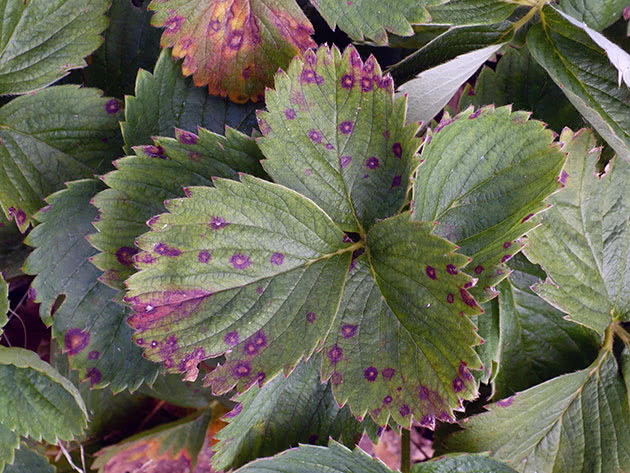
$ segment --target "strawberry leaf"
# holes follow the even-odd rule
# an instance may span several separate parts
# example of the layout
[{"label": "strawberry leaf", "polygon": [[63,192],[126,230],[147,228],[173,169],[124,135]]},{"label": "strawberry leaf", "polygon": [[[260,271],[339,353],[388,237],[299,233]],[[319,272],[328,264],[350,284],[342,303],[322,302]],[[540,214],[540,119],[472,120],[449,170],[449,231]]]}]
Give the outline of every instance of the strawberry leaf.
[{"label": "strawberry leaf", "polygon": [[558,377],[487,407],[490,411],[467,419],[464,431],[456,433],[446,440],[445,446],[449,451],[490,452],[493,458],[515,466],[521,471],[570,472],[585,471],[620,472],[630,470],[630,454],[626,446],[630,443],[630,411],[626,390],[610,346],[602,352],[596,361],[587,369]]},{"label": "strawberry leaf", "polygon": [[134,273],[133,258],[138,251],[135,242],[136,238],[148,230],[145,221],[164,210],[164,200],[185,196],[184,186],[195,185],[212,185],[212,176],[231,178],[237,177],[237,170],[260,176],[264,175],[259,163],[262,156],[254,140],[228,127],[224,137],[199,128],[198,135],[177,129],[177,139],[165,138],[156,138],[154,144],[135,148],[136,156],[123,158],[115,162],[117,170],[106,175],[103,180],[110,187],[94,197],[94,203],[100,212],[99,220],[94,224],[99,232],[88,237],[91,244],[102,252],[91,260],[97,267],[105,272],[101,279],[106,284],[116,289],[122,289],[124,280]]},{"label": "strawberry leaf", "polygon": [[415,136],[418,129],[416,125],[405,126],[405,98],[394,100],[392,79],[382,73],[373,56],[363,63],[354,47],[347,48],[342,56],[337,48],[322,47],[315,53],[310,51],[306,54],[305,63],[293,61],[287,72],[276,75],[276,90],[266,93],[268,112],[259,113],[260,128],[265,137],[259,140],[260,147],[267,158],[262,164],[274,181],[297,191],[313,200],[345,231],[357,232],[361,228],[367,228],[376,220],[393,215],[404,205],[410,175],[417,162],[414,157],[421,143]]},{"label": "strawberry leaf", "polygon": [[116,393],[129,386],[133,391],[144,381],[152,381],[157,374],[157,367],[142,358],[140,349],[131,342],[131,330],[126,323],[127,311],[125,307],[112,301],[117,292],[98,282],[100,271],[88,261],[96,252],[85,239],[93,231],[92,222],[96,216],[96,209],[88,203],[93,196],[105,187],[97,180],[82,180],[69,183],[67,188],[48,197],[49,206],[36,215],[42,223],[28,235],[27,244],[36,247],[27,260],[24,269],[27,274],[37,275],[32,284],[42,320],[52,327],[52,334],[71,359],[73,369],[78,369],[81,381],[88,380],[92,387],[110,385]]},{"label": "strawberry leaf", "polygon": [[23,233],[28,226],[34,213],[44,206],[43,198],[61,189],[66,181],[88,177],[110,168],[112,159],[118,156],[121,145],[118,121],[121,114],[118,100],[102,97],[96,89],[83,89],[70,85],[49,88],[33,94],[17,98],[0,108],[0,203],[8,219],[14,219]]},{"label": "strawberry leaf", "polygon": [[20,436],[27,436],[37,441],[44,440],[49,443],[56,443],[58,439],[71,440],[82,433],[87,424],[87,412],[80,394],[72,384],[47,363],[41,360],[35,352],[16,347],[8,348],[0,345],[0,382],[3,387],[3,391],[0,397],[0,420],[3,428],[7,428]]},{"label": "strawberry leaf", "polygon": [[0,424],[0,472],[3,472],[6,464],[12,464],[15,460],[15,453],[20,444],[20,437],[12,430],[3,424]]},{"label": "strawberry leaf", "polygon": [[22,473],[26,472],[31,473],[56,473],[54,468],[45,457],[33,450],[23,447],[15,451],[15,461],[4,469],[4,473]]},{"label": "strawberry leaf", "polygon": [[551,304],[569,315],[570,319],[601,333],[615,320],[630,320],[630,240],[630,196],[623,192],[630,178],[630,164],[618,158],[611,160],[604,176],[597,176],[596,169],[599,153],[592,133],[586,130],[574,133],[566,129],[559,139],[564,143],[563,150],[569,154],[563,178],[566,183],[565,190],[547,199],[554,206],[541,217],[542,226],[529,235],[530,243],[526,253],[530,260],[541,265],[548,275],[548,280],[533,287],[534,291]]},{"label": "strawberry leaf", "polygon": [[26,2],[12,1],[2,3],[2,34],[0,38],[0,95],[25,93],[45,87],[66,75],[69,71],[86,65],[83,58],[98,48],[102,41],[100,34],[108,25],[105,13],[110,4],[109,0],[30,0]]},{"label": "strawberry leaf", "polygon": [[121,125],[126,151],[130,153],[132,147],[151,144],[154,136],[174,137],[176,128],[195,133],[199,126],[219,134],[226,134],[225,127],[232,127],[248,135],[256,127],[255,104],[235,104],[226,99],[209,96],[205,90],[194,86],[191,79],[183,78],[179,71],[179,64],[171,59],[170,49],[163,49],[152,74],[142,69],[138,72],[135,96],[128,96],[125,100],[125,120]]},{"label": "strawberry leaf", "polygon": [[261,99],[266,85],[271,85],[276,69],[286,67],[293,57],[316,45],[310,37],[313,32],[312,25],[294,0],[231,0],[227,1],[205,0],[153,0],[149,7],[156,12],[152,19],[153,26],[165,27],[161,42],[163,47],[173,47],[173,58],[183,58],[182,71],[185,76],[193,75],[195,86],[207,85],[211,95],[228,96],[231,100],[242,103],[250,99],[257,101]]},{"label": "strawberry leaf", "polygon": [[426,8],[425,1],[411,0],[399,0],[387,5],[378,0],[360,0],[348,1],[326,0],[311,0],[311,2],[333,30],[337,26],[347,34],[351,39],[361,41],[367,38],[373,39],[376,44],[387,45],[387,31],[402,36],[410,36],[414,33],[411,24],[425,23],[430,21],[430,17]]},{"label": "strawberry leaf", "polygon": [[454,454],[439,457],[425,462],[417,463],[412,467],[412,473],[516,473],[516,470],[505,464],[488,457],[481,455]]},{"label": "strawberry leaf", "polygon": [[559,0],[558,5],[560,9],[574,18],[584,22],[590,27],[598,31],[602,30],[609,26],[619,19],[623,11],[629,4],[625,0]]},{"label": "strawberry leaf", "polygon": [[278,376],[261,388],[255,386],[235,399],[240,403],[225,419],[230,423],[217,434],[218,444],[213,447],[217,453],[213,456],[213,468],[218,471],[237,468],[257,458],[273,455],[301,443],[326,445],[331,437],[338,440],[342,438],[345,445],[351,447],[366,427],[375,426],[367,420],[360,424],[352,415],[348,407],[339,408],[328,383],[321,384],[319,367],[322,360],[318,355],[307,362],[300,362],[296,368],[286,379],[282,376]]},{"label": "strawberry leaf", "polygon": [[444,118],[422,151],[423,162],[415,174],[412,219],[437,221],[436,233],[460,245],[462,253],[472,257],[472,275],[480,279],[473,293],[481,300],[486,300],[497,295],[492,288],[508,275],[507,268],[504,264],[525,245],[519,240],[536,226],[531,217],[546,207],[543,199],[563,186],[557,181],[566,157],[553,142],[553,131],[545,130],[543,124],[529,119],[529,114],[522,112],[511,112],[510,107],[490,108],[468,110],[451,119]]},{"label": "strawberry leaf", "polygon": [[8,289],[8,285],[4,278],[4,276],[0,273],[0,336],[2,333],[2,328],[7,324],[8,320],[7,314],[9,310]]},{"label": "strawberry leaf", "polygon": [[506,20],[513,13],[517,6],[516,2],[501,0],[451,0],[444,2],[436,2],[436,5],[430,5],[427,7],[431,16],[431,23],[436,24],[456,25],[460,26],[471,25],[486,25],[500,22]]}]

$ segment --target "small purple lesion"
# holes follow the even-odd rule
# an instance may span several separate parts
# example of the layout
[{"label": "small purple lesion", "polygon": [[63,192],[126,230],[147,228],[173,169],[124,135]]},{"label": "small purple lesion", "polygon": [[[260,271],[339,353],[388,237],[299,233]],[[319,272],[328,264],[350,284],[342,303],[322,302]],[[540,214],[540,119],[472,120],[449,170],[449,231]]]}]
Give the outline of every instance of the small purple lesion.
[{"label": "small purple lesion", "polygon": [[152,158],[165,159],[166,159],[165,152],[164,148],[162,146],[158,145],[157,146],[153,145],[148,145],[146,146],[142,146],[141,149],[143,153]]},{"label": "small purple lesion", "polygon": [[109,99],[105,104],[105,110],[107,114],[114,114],[118,113],[120,109],[120,105],[117,99]]},{"label": "small purple lesion", "polygon": [[535,215],[532,213],[531,213],[529,214],[521,220],[521,223],[523,223],[527,221]]},{"label": "small purple lesion", "polygon": [[458,271],[455,265],[453,264],[447,264],[446,266],[446,270],[448,274],[455,275],[459,274],[458,273]]},{"label": "small purple lesion", "polygon": [[420,423],[420,425],[424,427],[428,428],[432,430],[435,428],[435,417],[431,415],[425,415],[421,418]]},{"label": "small purple lesion", "polygon": [[308,135],[309,139],[314,143],[321,143],[322,139],[322,134],[317,130],[312,129],[308,131]]},{"label": "small purple lesion", "polygon": [[426,274],[430,279],[435,280],[437,279],[436,270],[432,266],[428,265],[427,265],[425,269]]},{"label": "small purple lesion", "polygon": [[211,253],[207,250],[203,250],[198,253],[198,261],[201,263],[207,264],[211,259]]},{"label": "small purple lesion", "polygon": [[86,331],[79,328],[70,328],[66,333],[64,337],[65,351],[71,356],[75,355],[79,353],[86,348],[89,344],[90,338],[90,334]]},{"label": "small purple lesion", "polygon": [[353,75],[349,74],[346,74],[342,76],[341,81],[341,87],[345,89],[350,90],[354,87],[355,79]]},{"label": "small purple lesion", "polygon": [[20,208],[16,208],[12,206],[8,208],[9,218],[9,220],[14,219],[18,226],[22,227],[25,223],[27,218],[25,212]]},{"label": "small purple lesion", "polygon": [[475,307],[478,305],[477,304],[475,300],[466,289],[462,288],[459,289],[461,300],[467,305],[471,307]]},{"label": "small purple lesion", "polygon": [[407,404],[403,404],[399,409],[399,412],[402,417],[407,417],[410,413],[411,412],[409,407]]},{"label": "small purple lesion", "polygon": [[342,156],[339,158],[340,166],[342,169],[348,166],[352,160],[352,157],[350,156]]},{"label": "small purple lesion", "polygon": [[474,379],[467,366],[466,362],[460,360],[460,364],[458,368],[458,371],[461,377],[466,380],[471,381]]},{"label": "small purple lesion", "polygon": [[389,381],[390,380],[393,378],[396,372],[397,371],[393,368],[389,367],[386,368],[382,370],[382,375],[384,379]]},{"label": "small purple lesion", "polygon": [[226,37],[226,42],[229,48],[236,51],[240,50],[242,46],[244,37],[244,31],[237,29],[228,32],[227,39]]},{"label": "small purple lesion", "polygon": [[338,386],[338,385],[342,384],[343,380],[343,376],[342,374],[338,372],[334,372],[331,377],[331,381],[334,386]]},{"label": "small purple lesion", "polygon": [[125,266],[132,266],[134,261],[134,256],[140,251],[136,248],[124,246],[118,249],[115,254],[117,259],[119,263]]},{"label": "small purple lesion", "polygon": [[392,396],[389,394],[385,396],[382,402],[382,406],[385,407],[390,404],[393,400]]},{"label": "small purple lesion", "polygon": [[229,221],[228,223],[223,217],[217,216],[212,216],[209,221],[208,226],[213,230],[218,230],[223,228],[229,225]]},{"label": "small purple lesion", "polygon": [[234,269],[242,270],[245,269],[251,265],[251,259],[246,254],[240,253],[234,253],[230,259],[230,263],[231,263]]},{"label": "small purple lesion", "polygon": [[186,19],[180,15],[175,15],[171,14],[166,20],[164,24],[166,31],[164,32],[171,34],[176,34],[181,28]]},{"label": "small purple lesion", "polygon": [[348,134],[352,133],[354,126],[354,124],[350,121],[344,121],[340,123],[339,127],[339,131],[343,134]]},{"label": "small purple lesion", "polygon": [[301,83],[306,84],[313,84],[320,85],[324,82],[324,78],[316,73],[313,69],[304,68],[302,72],[300,77]]},{"label": "small purple lesion", "polygon": [[508,407],[512,405],[515,396],[510,396],[510,397],[500,400],[495,404],[499,407]]},{"label": "small purple lesion", "polygon": [[184,130],[176,129],[176,137],[180,143],[189,145],[193,145],[197,143],[198,141],[198,136],[195,134]]},{"label": "small purple lesion", "polygon": [[559,183],[564,187],[566,184],[568,176],[568,173],[564,170],[562,170],[561,174],[558,179]]},{"label": "small purple lesion", "polygon": [[235,365],[232,371],[234,376],[237,378],[243,378],[248,376],[251,372],[251,367],[249,363],[244,361],[240,361],[235,364]]},{"label": "small purple lesion", "polygon": [[307,322],[312,324],[316,320],[316,316],[315,312],[309,311],[311,312],[307,312],[306,317]]},{"label": "small purple lesion", "polygon": [[477,265],[474,269],[474,273],[477,275],[479,275],[483,272],[485,268],[481,265]]},{"label": "small purple lesion", "polygon": [[344,338],[351,338],[355,336],[357,332],[359,326],[350,324],[343,324],[341,328],[341,333]]},{"label": "small purple lesion", "polygon": [[452,293],[448,293],[446,299],[447,303],[452,304],[454,301],[454,295]]},{"label": "small purple lesion", "polygon": [[[481,114],[482,110],[483,109],[479,109],[470,114],[468,118],[470,119],[474,119],[478,117]],[[468,95],[474,95],[474,93],[471,88],[471,91],[473,93]]]},{"label": "small purple lesion", "polygon": [[331,348],[327,353],[327,355],[329,359],[332,364],[336,364],[342,359],[343,355],[343,349],[336,344],[331,347]]},{"label": "small purple lesion", "polygon": [[279,266],[283,264],[284,262],[284,255],[285,254],[276,252],[271,255],[270,262],[273,265]]},{"label": "small purple lesion", "polygon": [[507,254],[506,254],[502,257],[501,262],[504,263],[511,259],[513,255]]},{"label": "small purple lesion", "polygon": [[461,392],[465,387],[465,385],[462,379],[458,377],[455,377],[452,383],[453,389],[455,393]]},{"label": "small purple lesion", "polygon": [[182,254],[181,250],[174,247],[170,247],[165,243],[161,242],[154,245],[154,252],[160,255],[168,257],[176,257]]},{"label": "small purple lesion", "polygon": [[91,360],[96,360],[98,359],[100,355],[99,351],[93,350],[88,353],[88,359]]},{"label": "small purple lesion", "polygon": [[102,378],[102,375],[100,371],[96,368],[92,367],[86,373],[86,380],[89,379],[90,381],[90,387],[92,388],[100,382]]},{"label": "small purple lesion", "polygon": [[362,92],[366,93],[372,91],[373,87],[373,82],[372,77],[368,76],[362,76],[360,80],[360,88]]},{"label": "small purple lesion", "polygon": [[288,109],[286,109],[284,113],[287,120],[294,120],[296,117],[296,112],[294,109],[290,108]]},{"label": "small purple lesion", "polygon": [[377,169],[380,165],[380,160],[376,157],[371,157],[366,160],[366,167],[371,170]]},{"label": "small purple lesion", "polygon": [[388,74],[387,74],[378,81],[378,84],[379,88],[387,90],[391,90],[393,87],[393,82],[392,77]]},{"label": "small purple lesion", "polygon": [[429,389],[425,386],[420,385],[418,389],[418,396],[419,400],[428,400],[429,398]]},{"label": "small purple lesion", "polygon": [[224,341],[227,345],[232,347],[237,345],[239,343],[240,339],[239,335],[237,331],[229,331],[224,337]]},{"label": "small purple lesion", "polygon": [[402,146],[400,142],[397,142],[392,145],[392,151],[395,157],[400,159],[402,156],[403,151]]},{"label": "small purple lesion", "polygon": [[510,248],[512,244],[510,241],[507,241],[503,243],[503,248],[506,249]]},{"label": "small purple lesion", "polygon": [[402,182],[402,176],[398,175],[396,176],[394,176],[394,178],[392,180],[391,188],[395,188],[400,186]]},{"label": "small purple lesion", "polygon": [[376,367],[372,366],[370,366],[364,369],[364,378],[369,382],[373,382],[377,379],[378,375],[378,371]]}]

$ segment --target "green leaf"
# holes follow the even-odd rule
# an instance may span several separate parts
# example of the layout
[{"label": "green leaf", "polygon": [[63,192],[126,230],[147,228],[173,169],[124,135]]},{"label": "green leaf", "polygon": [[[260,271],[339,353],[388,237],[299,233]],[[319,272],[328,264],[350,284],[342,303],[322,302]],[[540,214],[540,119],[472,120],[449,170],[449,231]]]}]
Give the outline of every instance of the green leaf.
[{"label": "green leaf", "polygon": [[414,28],[415,35],[398,46],[416,49],[414,52],[395,65],[391,66],[390,71],[396,83],[403,83],[413,78],[418,74],[424,71],[440,65],[460,55],[472,52],[487,46],[508,41],[513,37],[513,24],[507,20],[498,24],[446,28],[437,36],[426,42],[427,33],[438,28],[429,24]]},{"label": "green leaf", "polygon": [[489,412],[468,418],[463,432],[459,432],[447,439],[445,446],[449,451],[490,452],[492,457],[512,465],[519,471],[566,473],[599,471],[604,472],[621,472],[630,471],[630,454],[627,447],[630,442],[630,411],[624,384],[618,372],[618,366],[610,347],[605,348],[596,361],[587,369],[558,377],[509,398],[488,406]]},{"label": "green leaf", "polygon": [[[133,93],[137,73],[139,68],[148,68],[154,65],[160,53],[160,31],[150,25],[151,14],[143,3],[148,5],[148,1],[140,0],[113,0],[112,5],[108,12],[109,26],[105,32],[103,45],[92,55],[89,66],[84,71],[85,81],[88,86],[103,89],[106,95],[122,98],[126,95]],[[141,144],[151,143],[147,141]]]},{"label": "green leaf", "polygon": [[470,87],[462,93],[459,106],[461,111],[472,105],[476,108],[486,105],[502,106],[512,104],[513,110],[522,110],[531,111],[534,118],[548,123],[550,128],[560,133],[565,126],[576,130],[585,124],[579,113],[545,71],[533,58],[526,47],[520,48],[509,47],[496,65],[496,71],[489,67],[484,66],[475,83],[474,90]]},{"label": "green leaf", "polygon": [[27,2],[4,0],[1,5],[2,13],[2,33],[0,39],[0,95],[26,93],[49,85],[67,74],[72,69],[84,67],[86,62],[82,59],[98,48],[102,41],[100,34],[108,25],[105,14],[110,2],[106,0],[31,0]]},{"label": "green leaf", "polygon": [[4,276],[7,281],[18,276],[22,275],[21,268],[28,254],[28,249],[23,243],[24,235],[21,234],[15,223],[8,220],[2,211],[0,211],[0,271]]},{"label": "green leaf", "polygon": [[[139,246],[147,252],[136,257],[141,271],[128,278],[128,300],[136,312],[129,321],[136,330],[136,341],[146,347],[145,356],[154,361],[162,360],[172,372],[186,372],[186,379],[196,379],[198,362],[229,351],[226,363],[209,374],[215,393],[226,393],[237,383],[239,391],[259,380],[272,377],[282,369],[291,369],[302,356],[308,357],[328,331],[337,308],[354,246],[344,242],[344,233],[312,202],[291,190],[242,174],[242,183],[221,179],[215,181],[215,188],[197,187],[189,189],[190,198],[171,200],[167,206],[169,212],[151,220],[152,231],[139,239]],[[296,331],[299,335],[299,346],[294,350],[286,350],[287,342],[297,340]],[[316,324],[311,318],[309,314],[316,314]]]},{"label": "green leaf", "polygon": [[456,454],[451,456],[445,456],[413,465],[412,469],[412,473],[516,473],[516,470],[491,458],[479,455]]},{"label": "green leaf", "polygon": [[15,459],[15,452],[18,448],[20,444],[20,439],[18,435],[6,426],[4,424],[0,424],[0,473],[4,472],[5,465],[13,463]]},{"label": "green leaf", "polygon": [[219,134],[225,134],[226,125],[249,135],[256,126],[255,103],[237,104],[223,98],[209,96],[206,90],[194,86],[192,79],[183,78],[179,70],[180,64],[172,60],[170,49],[163,49],[152,74],[144,70],[138,71],[135,96],[126,96],[125,119],[121,126],[127,153],[131,152],[133,146],[147,145],[153,142],[152,137],[157,136],[174,137],[176,127],[191,132],[195,132],[199,126]]},{"label": "green leaf", "polygon": [[102,97],[96,89],[82,89],[72,85],[48,88],[34,94],[17,98],[0,108],[0,203],[7,217],[15,219],[21,231],[25,231],[32,219],[33,214],[44,206],[43,198],[62,188],[66,181],[88,177],[108,169],[113,158],[118,156],[121,144],[118,122],[121,116],[118,100]]},{"label": "green leaf", "polygon": [[494,380],[494,398],[501,399],[562,374],[585,368],[596,358],[599,345],[601,341],[599,336],[592,330],[563,319],[563,313],[552,307],[531,291],[530,287],[539,281],[537,277],[515,269],[507,280],[502,281],[498,287],[499,291],[500,323],[501,336],[499,369]]},{"label": "green leaf", "polygon": [[101,278],[104,283],[116,289],[124,289],[123,281],[135,272],[132,259],[138,251],[134,243],[136,238],[147,231],[146,221],[155,215],[164,211],[164,200],[185,196],[185,186],[203,185],[211,186],[213,176],[236,178],[238,170],[261,176],[265,175],[259,162],[263,157],[254,140],[228,127],[224,137],[202,129],[196,135],[176,128],[177,139],[156,138],[154,144],[135,148],[136,156],[118,160],[114,163],[118,169],[106,175],[103,180],[110,187],[94,197],[94,205],[100,210],[100,216],[95,225],[99,233],[90,235],[89,242],[103,253],[94,256],[92,261],[97,267],[105,272]]},{"label": "green leaf", "polygon": [[431,16],[431,23],[463,26],[464,25],[484,25],[501,22],[505,20],[513,13],[517,6],[515,2],[491,0],[451,0],[433,6],[429,6],[428,9]]},{"label": "green leaf", "polygon": [[475,347],[475,349],[480,358],[483,365],[483,371],[480,373],[473,373],[479,380],[485,384],[489,384],[496,374],[496,369],[499,358],[500,334],[500,322],[498,298],[495,298],[481,305],[484,314],[473,320],[478,329],[478,334],[484,341],[484,343]]},{"label": "green leaf", "polygon": [[265,137],[258,141],[262,151],[268,159],[263,162],[264,167],[274,181],[301,193],[315,202],[345,231],[357,232],[370,226],[374,221],[393,215],[404,205],[410,175],[417,162],[414,157],[421,143],[415,136],[419,128],[414,124],[405,126],[406,100],[402,97],[394,101],[392,79],[387,75],[383,76],[375,59],[371,56],[364,64],[353,47],[348,47],[342,55],[337,48],[322,47],[315,53],[309,50],[303,63],[298,60],[292,62],[287,73],[281,72],[276,76],[276,90],[266,92],[268,112],[259,113],[259,125]]},{"label": "green leaf", "polygon": [[310,22],[294,0],[236,0],[228,4],[211,0],[153,0],[148,7],[156,12],[152,19],[152,25],[165,27],[161,42],[162,47],[172,47],[174,58],[185,58],[182,68],[184,76],[192,75],[196,86],[208,85],[210,94],[225,96],[236,102],[243,103],[251,99],[255,101],[261,100],[266,86],[272,85],[274,73],[280,68],[285,68],[293,57],[301,54],[308,48],[317,46],[311,38],[314,31]]},{"label": "green leaf", "polygon": [[449,61],[420,73],[416,78],[409,81],[399,88],[400,92],[408,96],[409,104],[408,121],[418,122],[426,126],[444,107],[465,82],[474,74],[476,70],[507,43],[498,43],[462,54]]},{"label": "green leaf", "polygon": [[351,39],[361,41],[367,38],[373,39],[376,44],[387,45],[387,31],[402,36],[410,36],[414,33],[411,25],[429,22],[430,18],[426,8],[426,3],[431,3],[424,0],[398,0],[390,4],[386,4],[379,0],[344,1],[330,0],[311,0],[311,2],[333,30],[337,26],[347,34]]},{"label": "green leaf", "polygon": [[625,0],[559,0],[558,4],[560,9],[569,15],[580,21],[584,22],[590,27],[598,31],[602,30],[609,26],[619,19],[624,9],[629,3]]},{"label": "green leaf", "polygon": [[87,411],[79,392],[72,384],[47,363],[41,360],[35,352],[19,348],[8,348],[0,346],[0,385],[4,386],[0,399],[0,420],[3,426],[7,427],[20,436],[28,436],[37,441],[44,440],[49,443],[56,443],[58,439],[69,441],[81,433],[87,424]]},{"label": "green leaf", "polygon": [[7,324],[8,320],[7,314],[9,310],[8,289],[8,285],[4,278],[2,274],[0,274],[0,336],[2,333],[1,329]]},{"label": "green leaf", "polygon": [[437,221],[436,233],[461,246],[460,252],[472,258],[472,274],[479,280],[473,294],[481,300],[486,300],[497,295],[492,288],[508,275],[505,263],[525,245],[519,240],[537,225],[530,218],[547,206],[542,200],[561,187],[558,178],[566,157],[553,142],[553,132],[544,128],[544,123],[530,120],[527,112],[511,112],[510,107],[488,108],[468,110],[451,119],[443,119],[425,145],[421,157],[425,160],[415,173],[412,219]]},{"label": "green leaf", "polygon": [[392,473],[392,471],[380,461],[371,457],[358,447],[352,451],[331,439],[328,447],[303,445],[295,449],[288,450],[274,457],[254,461],[237,470],[238,473],[311,473],[315,472],[340,473]]},{"label": "green leaf", "polygon": [[226,418],[235,418],[215,436],[220,442],[212,448],[217,452],[213,457],[212,463],[214,470],[224,470],[237,468],[254,459],[276,454],[301,443],[326,445],[329,438],[342,439],[345,446],[352,447],[365,428],[374,426],[366,420],[362,425],[353,417],[348,406],[340,408],[334,398],[329,384],[320,382],[320,368],[321,359],[318,355],[307,362],[300,362],[294,371],[285,380],[284,376],[278,376],[261,388],[255,386],[235,399],[240,403]]},{"label": "green leaf", "polygon": [[532,262],[540,264],[548,275],[548,281],[535,285],[533,290],[551,304],[569,315],[570,319],[591,328],[601,334],[613,320],[628,320],[630,316],[630,268],[630,196],[624,191],[630,179],[630,163],[615,158],[609,163],[607,173],[601,177],[595,174],[599,153],[592,133],[586,130],[574,133],[567,129],[561,134],[560,141],[564,143],[563,151],[568,153],[568,161],[561,180],[566,181],[566,189],[548,199],[553,207],[540,218],[542,225],[528,236],[530,241],[526,254]]},{"label": "green leaf", "polygon": [[[69,183],[67,188],[48,197],[49,207],[37,214],[37,219],[43,223],[31,231],[27,239],[29,245],[36,247],[27,260],[24,269],[27,274],[37,275],[31,286],[36,295],[36,301],[40,303],[40,316],[45,323],[53,326],[52,334],[72,359],[72,368],[79,370],[81,380],[89,379],[91,386],[103,387],[109,384],[116,393],[129,386],[133,391],[145,380],[150,382],[157,374],[157,367],[142,358],[140,349],[131,342],[131,331],[125,320],[128,314],[126,308],[112,300],[117,292],[98,282],[100,271],[88,261],[97,251],[86,241],[86,236],[93,231],[92,222],[96,217],[96,209],[90,205],[90,199],[105,187],[97,180],[82,180]],[[61,295],[65,296],[52,317],[52,311]]]},{"label": "green leaf", "polygon": [[432,234],[433,224],[425,222],[410,222],[408,212],[373,225],[368,235],[366,256],[355,260],[345,287],[338,314],[324,345],[325,356],[323,366],[324,378],[331,377],[336,399],[342,402],[348,401],[353,411],[363,415],[368,410],[380,426],[384,425],[390,416],[399,424],[409,426],[411,414],[425,426],[433,428],[436,420],[453,421],[452,408],[461,408],[462,400],[474,398],[477,393],[477,386],[469,369],[481,369],[481,364],[472,346],[480,343],[473,324],[466,316],[479,314],[479,307],[463,287],[471,280],[464,273],[448,274],[445,268],[452,267],[457,270],[467,263],[467,258],[452,253],[454,245]]},{"label": "green leaf", "polygon": [[195,468],[200,454],[207,446],[207,442],[216,431],[222,427],[223,422],[214,420],[226,410],[216,407],[207,409],[188,417],[141,433],[126,440],[119,444],[108,447],[98,452],[97,457],[91,467],[101,473],[124,473],[139,472],[138,465],[152,465],[152,471],[159,472],[186,472],[203,473]]},{"label": "green leaf", "polygon": [[[9,465],[4,469],[4,473],[55,473],[55,469],[49,462],[46,457],[43,456],[33,450],[26,448],[21,448],[15,451],[15,460],[13,464]],[[0,467],[0,473],[2,470]]]},{"label": "green leaf", "polygon": [[610,62],[605,50],[600,48],[583,30],[571,24],[551,8],[546,8],[542,10],[544,22],[531,27],[527,37],[527,44],[533,56],[545,69],[571,102],[616,152],[620,156],[630,161],[630,88],[617,84],[621,73]]}]

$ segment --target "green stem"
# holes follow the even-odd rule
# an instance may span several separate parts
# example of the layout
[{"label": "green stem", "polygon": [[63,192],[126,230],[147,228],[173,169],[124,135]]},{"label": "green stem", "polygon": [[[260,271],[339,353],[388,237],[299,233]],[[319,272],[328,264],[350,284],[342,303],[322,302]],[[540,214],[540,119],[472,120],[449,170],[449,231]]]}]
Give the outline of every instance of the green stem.
[{"label": "green stem", "polygon": [[410,430],[402,428],[401,445],[401,473],[410,473],[411,469],[410,438]]}]

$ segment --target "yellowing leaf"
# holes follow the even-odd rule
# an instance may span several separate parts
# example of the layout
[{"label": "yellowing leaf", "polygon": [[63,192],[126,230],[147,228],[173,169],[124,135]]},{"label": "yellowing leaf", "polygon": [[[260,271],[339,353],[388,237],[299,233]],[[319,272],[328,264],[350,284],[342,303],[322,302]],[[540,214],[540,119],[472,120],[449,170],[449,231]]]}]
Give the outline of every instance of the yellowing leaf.
[{"label": "yellowing leaf", "polygon": [[183,58],[182,71],[185,76],[192,75],[196,86],[208,85],[210,94],[225,96],[236,102],[259,101],[262,97],[265,87],[273,83],[273,76],[278,68],[285,68],[293,57],[316,45],[310,37],[314,30],[311,24],[294,0],[153,0],[149,7],[157,12],[151,20],[153,25],[165,27],[161,42],[163,47],[173,47],[173,58]]}]

